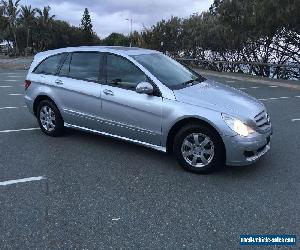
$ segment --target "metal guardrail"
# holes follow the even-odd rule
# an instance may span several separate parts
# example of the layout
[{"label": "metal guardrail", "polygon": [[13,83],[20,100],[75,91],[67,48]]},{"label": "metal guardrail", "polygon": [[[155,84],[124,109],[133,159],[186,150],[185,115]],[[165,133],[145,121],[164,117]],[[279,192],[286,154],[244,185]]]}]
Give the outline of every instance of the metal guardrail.
[{"label": "metal guardrail", "polygon": [[300,64],[278,64],[258,62],[254,62],[238,61],[234,62],[226,61],[220,61],[206,60],[183,58],[176,58],[176,60],[186,64],[189,66],[199,68],[206,70],[211,70],[223,72],[233,72],[242,73],[250,75],[255,75],[267,77],[272,78],[285,79],[296,80],[300,80]]}]

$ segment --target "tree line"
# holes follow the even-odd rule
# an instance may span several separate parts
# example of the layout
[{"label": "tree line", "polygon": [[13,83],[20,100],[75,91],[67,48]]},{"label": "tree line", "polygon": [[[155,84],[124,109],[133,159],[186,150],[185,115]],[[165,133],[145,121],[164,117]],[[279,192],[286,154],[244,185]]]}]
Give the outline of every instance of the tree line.
[{"label": "tree line", "polygon": [[78,27],[70,25],[68,22],[56,19],[54,15],[51,14],[51,9],[48,5],[41,9],[35,8],[29,5],[29,6],[20,5],[20,0],[9,0],[5,1],[3,0],[0,5],[0,41],[6,41],[9,46],[9,54],[19,56],[17,55],[32,54],[41,51],[69,46],[90,45],[95,45],[100,43],[100,39],[92,29],[92,24],[88,9],[85,9],[82,18],[81,25]]},{"label": "tree line", "polygon": [[[167,20],[162,20],[152,27],[141,32],[143,46],[167,52],[176,57],[196,58],[202,60],[209,60],[231,62],[250,62],[261,63],[256,66],[244,64],[218,63],[207,65],[215,69],[237,72],[238,71],[242,72],[249,71],[253,74],[271,77],[292,78],[300,78],[299,66],[300,62],[300,0],[215,0],[208,11],[192,15],[187,18],[172,17]],[[277,67],[270,67],[265,65],[270,63],[289,66],[297,64],[299,68]]]},{"label": "tree line", "polygon": [[[2,0],[0,7],[0,28],[1,32],[0,39],[13,41],[14,53],[21,54],[30,47],[33,52],[62,47],[85,45],[117,45],[128,46],[130,45],[154,49],[168,53],[175,57],[181,57],[230,62],[240,61],[245,62],[272,63],[276,64],[291,65],[300,63],[300,0],[215,0],[208,11],[193,14],[186,18],[172,17],[167,20],[162,20],[151,27],[144,27],[142,31],[134,31],[130,36],[114,32],[102,40],[95,34],[87,8],[84,12],[81,25],[77,28],[64,21],[58,20],[50,13],[50,7],[45,7],[41,10],[27,6],[19,6],[20,0]],[[269,76],[278,73],[268,67],[254,67],[255,74]],[[234,71],[240,71],[242,66],[235,64],[227,64],[227,69]],[[275,71],[281,70],[275,67]],[[220,67],[224,67],[223,63]]]}]

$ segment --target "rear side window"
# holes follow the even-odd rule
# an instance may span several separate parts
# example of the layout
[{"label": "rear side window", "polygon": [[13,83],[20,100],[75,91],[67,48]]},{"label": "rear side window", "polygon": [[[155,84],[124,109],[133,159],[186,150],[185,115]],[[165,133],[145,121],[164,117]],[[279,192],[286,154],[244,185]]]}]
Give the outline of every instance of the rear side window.
[{"label": "rear side window", "polygon": [[[99,77],[100,65],[100,53],[96,52],[79,52],[77,53],[72,53],[72,54],[71,58],[67,58],[61,70],[62,75],[77,79],[85,80],[89,81],[98,82]],[[69,63],[69,68],[68,66]]]},{"label": "rear side window", "polygon": [[34,73],[39,74],[44,74],[55,75],[62,59],[62,54],[56,54],[58,55],[51,56],[46,59],[39,64],[38,66],[34,71]]}]

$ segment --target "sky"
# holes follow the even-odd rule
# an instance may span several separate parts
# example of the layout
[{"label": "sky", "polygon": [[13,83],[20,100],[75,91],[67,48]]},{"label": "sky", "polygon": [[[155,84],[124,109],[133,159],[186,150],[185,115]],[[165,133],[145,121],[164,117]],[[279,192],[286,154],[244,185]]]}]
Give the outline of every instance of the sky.
[{"label": "sky", "polygon": [[78,26],[81,20],[83,12],[86,7],[89,9],[91,16],[94,30],[102,39],[113,32],[117,32],[126,34],[130,34],[130,21],[125,19],[133,19],[133,30],[141,31],[144,27],[149,28],[157,22],[163,19],[167,19],[172,16],[187,17],[191,14],[201,12],[208,9],[213,2],[213,0],[47,0],[21,0],[20,5],[30,5],[35,8],[41,8],[48,5],[51,7],[51,14],[56,16],[56,18],[66,21],[73,25]]}]

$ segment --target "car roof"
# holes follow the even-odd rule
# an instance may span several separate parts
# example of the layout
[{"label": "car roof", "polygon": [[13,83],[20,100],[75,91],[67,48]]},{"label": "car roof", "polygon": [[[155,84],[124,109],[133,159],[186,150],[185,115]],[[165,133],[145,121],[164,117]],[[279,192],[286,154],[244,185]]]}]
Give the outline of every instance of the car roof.
[{"label": "car roof", "polygon": [[69,47],[52,50],[50,50],[43,52],[37,53],[38,57],[44,57],[44,58],[49,56],[52,55],[65,52],[77,52],[86,51],[105,52],[112,53],[120,55],[128,56],[143,55],[141,54],[161,53],[157,51],[142,48],[134,47],[112,46],[80,46],[78,47]]}]

